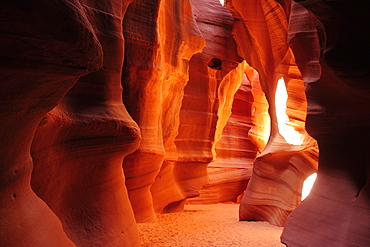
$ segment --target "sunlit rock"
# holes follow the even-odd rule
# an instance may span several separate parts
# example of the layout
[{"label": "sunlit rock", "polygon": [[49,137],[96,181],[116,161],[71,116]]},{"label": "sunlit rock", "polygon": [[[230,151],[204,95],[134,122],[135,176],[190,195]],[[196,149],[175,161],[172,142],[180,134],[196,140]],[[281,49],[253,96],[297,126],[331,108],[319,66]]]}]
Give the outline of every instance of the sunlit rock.
[{"label": "sunlit rock", "polygon": [[279,133],[285,140],[288,144],[297,145],[301,145],[303,141],[303,135],[297,131],[291,126],[289,124],[289,118],[286,114],[287,109],[287,105],[288,95],[286,89],[284,78],[283,77],[278,80],[276,88],[275,99],[276,119],[278,127],[278,131]]},{"label": "sunlit rock", "polygon": [[[248,5],[241,1],[233,0],[229,2],[230,11],[236,19],[234,32],[239,52],[248,63],[258,72],[261,86],[266,96],[269,107],[270,122],[271,126],[268,142],[254,162],[253,174],[241,202],[239,216],[241,220],[265,220],[275,225],[284,225],[286,218],[301,201],[301,191],[304,180],[317,169],[317,148],[316,143],[304,130],[306,110],[306,103],[302,78],[295,61],[294,55],[286,42],[288,24],[284,10],[276,1],[248,1]],[[279,79],[284,77],[286,92],[283,86],[283,97],[279,94],[280,87],[276,93]],[[298,141],[291,142],[291,135],[286,135],[288,129],[298,137]],[[283,109],[279,108],[279,100],[283,100]],[[282,123],[280,119],[281,113],[283,118]]]},{"label": "sunlit rock", "polygon": [[317,139],[320,149],[319,168],[316,181],[309,195],[288,218],[281,240],[289,246],[368,246],[370,241],[369,158],[368,152],[369,146],[368,140],[369,136],[370,114],[369,108],[370,102],[369,71],[368,67],[369,61],[368,50],[370,39],[362,34],[369,31],[370,15],[368,15],[369,7],[367,3],[344,1],[299,1],[299,5],[293,2],[289,19],[289,39],[305,82],[308,103],[307,122],[306,126],[309,133]]},{"label": "sunlit rock", "polygon": [[185,199],[178,189],[176,183],[173,179],[173,163],[177,158],[177,151],[174,140],[178,133],[179,119],[179,114],[185,86],[188,80],[188,65],[190,57],[195,53],[200,52],[205,42],[195,22],[189,0],[181,1],[165,0],[167,1],[135,1],[129,7],[124,22],[125,46],[125,60],[122,80],[124,101],[130,114],[140,127],[142,136],[140,147],[132,154],[125,158],[123,164],[129,196],[138,222],[148,222],[155,221],[155,213],[161,212],[165,206],[173,202]]},{"label": "sunlit rock", "polygon": [[313,185],[316,179],[317,175],[317,173],[313,173],[313,174],[306,178],[306,179],[303,184],[302,191],[302,195],[301,197],[303,201],[308,195],[309,195]]},{"label": "sunlit rock", "polygon": [[178,183],[182,193],[186,198],[198,196],[201,188],[209,182],[207,167],[209,163],[215,159],[216,155],[214,144],[218,141],[230,115],[233,97],[240,85],[244,74],[244,65],[237,53],[236,45],[231,33],[233,25],[233,19],[229,11],[215,1],[191,1],[198,26],[206,42],[203,52],[195,55],[191,58],[189,66],[189,81],[185,89],[180,115],[179,133],[175,141],[178,151],[179,157],[174,167],[174,178]]},{"label": "sunlit rock", "polygon": [[248,133],[252,126],[252,105],[254,101],[251,84],[247,77],[244,76],[240,87],[234,96],[233,104],[231,110],[232,112],[229,119],[222,132],[222,134],[215,146],[216,157],[214,161],[209,164],[207,170],[210,180],[209,184],[204,187],[200,192],[200,196],[192,199],[190,203],[201,203],[205,204],[232,201],[236,202],[240,196],[244,191],[251,176],[253,163],[257,153],[257,149],[253,143],[248,139]]},{"label": "sunlit rock", "polygon": [[[369,133],[370,118],[369,57],[369,9],[365,1],[338,1],[306,0],[294,2],[290,0],[202,0],[120,1],[76,0],[54,0],[10,1],[0,2],[1,63],[0,120],[0,246],[136,246],[140,244],[137,222],[154,222],[158,213],[181,211],[185,203],[211,203],[240,200],[240,220],[262,220],[285,227],[281,240],[289,246],[367,246],[369,242]],[[318,177],[306,199],[305,183],[315,171]]]}]

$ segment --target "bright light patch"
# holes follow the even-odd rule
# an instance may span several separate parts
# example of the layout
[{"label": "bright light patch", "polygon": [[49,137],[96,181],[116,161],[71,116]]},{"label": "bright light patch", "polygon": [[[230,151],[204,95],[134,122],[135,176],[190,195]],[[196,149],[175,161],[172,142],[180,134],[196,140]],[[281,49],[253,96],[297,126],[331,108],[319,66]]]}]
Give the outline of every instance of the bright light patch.
[{"label": "bright light patch", "polygon": [[303,136],[298,132],[291,126],[287,125],[288,121],[289,123],[289,118],[286,114],[286,108],[287,108],[286,104],[288,97],[287,91],[286,90],[285,83],[283,78],[280,78],[278,81],[275,97],[276,114],[278,125],[279,132],[283,137],[286,141],[287,143],[295,145],[299,145],[302,144],[303,140]]},{"label": "bright light patch", "polygon": [[302,196],[301,200],[304,200],[309,194],[314,183],[316,179],[317,175],[318,174],[314,173],[311,175],[304,181],[302,191]]},{"label": "bright light patch", "polygon": [[219,0],[222,6],[224,6],[224,0]]}]

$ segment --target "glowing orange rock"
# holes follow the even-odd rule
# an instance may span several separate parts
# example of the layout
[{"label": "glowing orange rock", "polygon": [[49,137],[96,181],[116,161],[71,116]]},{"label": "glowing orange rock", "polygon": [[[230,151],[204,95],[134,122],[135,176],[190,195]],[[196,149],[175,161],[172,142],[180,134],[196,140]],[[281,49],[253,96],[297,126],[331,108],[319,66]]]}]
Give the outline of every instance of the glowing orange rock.
[{"label": "glowing orange rock", "polygon": [[164,150],[162,138],[161,113],[162,113],[162,76],[159,56],[160,56],[157,28],[157,21],[159,9],[159,1],[151,1],[135,1],[128,8],[124,22],[125,50],[125,61],[123,69],[122,85],[124,89],[124,101],[130,114],[140,127],[142,135],[142,139],[139,147],[135,152],[124,159],[123,166],[126,178],[126,184],[137,222],[148,222],[155,221],[155,214],[152,203],[152,199],[150,188],[151,187],[164,159]]},{"label": "glowing orange rock", "polygon": [[167,0],[161,2],[158,20],[159,25],[158,27],[161,51],[160,61],[162,74],[162,116],[161,120],[162,130],[163,144],[165,151],[165,156],[160,170],[156,177],[151,189],[153,200],[153,206],[156,213],[162,212],[171,211],[172,206],[166,207],[172,203],[176,204],[185,198],[173,176],[174,163],[178,160],[178,154],[175,139],[178,134],[180,119],[180,111],[184,94],[184,89],[189,79],[189,60],[195,54],[201,52],[205,45],[205,41],[196,23],[190,1]]},{"label": "glowing orange rock", "polygon": [[159,2],[147,1],[137,1],[130,4],[124,23],[124,30],[126,42],[126,48],[124,70],[122,81],[124,89],[124,100],[132,117],[136,120],[141,129],[142,139],[139,149],[132,154],[126,157],[123,163],[130,200],[138,222],[146,222],[155,221],[155,213],[160,211],[170,203],[184,198],[178,191],[172,175],[172,164],[177,158],[177,152],[174,142],[175,137],[178,133],[179,115],[184,88],[188,80],[188,61],[193,54],[201,51],[204,45],[204,40],[201,36],[194,19],[189,1],[181,1],[168,0]]},{"label": "glowing orange rock", "polygon": [[[271,127],[269,139],[261,154],[256,158],[252,176],[241,202],[239,215],[241,220],[265,220],[276,225],[283,225],[288,215],[301,201],[301,190],[304,179],[316,170],[317,162],[317,149],[316,142],[306,134],[304,129],[306,106],[303,84],[300,73],[294,61],[294,57],[286,41],[288,26],[284,9],[275,1],[248,1],[247,5],[242,1],[234,0],[227,4],[234,17],[238,19],[235,24],[235,35],[240,53],[252,67],[258,71],[261,85],[269,105],[269,113],[271,120]],[[276,108],[275,94],[278,82],[281,77],[284,77],[287,93],[286,109],[281,110],[287,114],[286,120],[278,122],[280,110]],[[299,142],[290,143],[290,138],[284,137],[281,133],[285,135],[286,129],[292,130],[300,138]],[[288,123],[288,128],[282,129]]]},{"label": "glowing orange rock", "polygon": [[245,189],[252,173],[253,162],[256,156],[257,150],[255,146],[248,138],[248,133],[252,126],[252,105],[254,100],[250,81],[244,76],[241,86],[235,94],[231,110],[232,112],[230,116],[219,140],[215,146],[216,157],[214,161],[209,164],[207,170],[210,180],[209,184],[200,190],[200,196],[187,201],[190,203],[196,203],[205,204],[232,201],[236,202]]},{"label": "glowing orange rock", "polygon": [[230,110],[232,102],[232,97],[235,93],[240,85],[243,74],[243,64],[238,67],[238,63],[242,61],[237,54],[236,45],[232,37],[231,32],[233,21],[232,17],[226,8],[217,1],[213,1],[192,1],[192,4],[197,23],[201,32],[207,43],[202,53],[196,54],[190,59],[189,77],[189,81],[185,89],[185,93],[181,108],[179,134],[176,138],[175,143],[178,149],[178,159],[174,166],[174,178],[178,185],[184,198],[193,197],[199,195],[201,188],[208,183],[207,165],[215,158],[214,144],[219,138],[230,114]]}]

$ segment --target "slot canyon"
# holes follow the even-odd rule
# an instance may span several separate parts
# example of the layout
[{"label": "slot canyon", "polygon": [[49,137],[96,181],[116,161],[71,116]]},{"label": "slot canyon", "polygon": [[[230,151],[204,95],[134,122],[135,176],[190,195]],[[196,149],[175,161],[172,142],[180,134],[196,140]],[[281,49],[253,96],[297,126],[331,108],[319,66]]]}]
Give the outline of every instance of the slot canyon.
[{"label": "slot canyon", "polygon": [[[0,83],[0,246],[9,247],[112,247],[119,246],[136,247],[141,245],[140,224],[156,224],[159,218],[182,213],[197,205],[207,211],[207,205],[216,205],[221,208],[227,204],[237,205],[235,216],[238,221],[261,222],[283,229],[278,244],[294,247],[325,247],[370,246],[370,129],[370,4],[363,0],[197,0],[1,0],[0,5]],[[307,179],[318,174],[310,194],[302,190]],[[226,246],[195,242],[188,246]],[[239,239],[251,237],[237,230]]]}]

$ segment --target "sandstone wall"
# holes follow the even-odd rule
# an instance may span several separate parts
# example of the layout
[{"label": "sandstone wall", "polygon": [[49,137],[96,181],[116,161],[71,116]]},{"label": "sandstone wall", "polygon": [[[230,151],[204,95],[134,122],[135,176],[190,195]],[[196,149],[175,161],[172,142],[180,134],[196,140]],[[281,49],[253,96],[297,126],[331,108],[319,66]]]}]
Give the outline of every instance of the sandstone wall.
[{"label": "sandstone wall", "polygon": [[62,222],[64,232],[78,246],[117,246],[122,245],[131,246],[138,245],[139,237],[137,228],[125,185],[125,181],[121,166],[123,158],[138,147],[140,139],[139,127],[131,118],[122,102],[121,74],[124,56],[124,43],[122,25],[123,17],[130,2],[114,1],[104,3],[97,1],[80,1],[82,10],[103,51],[102,66],[98,71],[79,78],[75,84],[54,109],[44,116],[35,134],[31,149],[34,165],[32,177],[32,188],[40,198],[44,200]]},{"label": "sandstone wall", "polygon": [[1,16],[0,20],[1,38],[1,75],[0,108],[1,123],[0,188],[0,237],[2,246],[75,246],[63,230],[61,221],[45,202],[35,194],[30,185],[33,163],[31,155],[31,144],[38,126],[44,116],[58,104],[80,77],[97,70],[102,66],[102,47],[85,13],[83,6],[74,1],[2,1],[0,5]]},{"label": "sandstone wall", "polygon": [[178,149],[179,157],[174,166],[174,177],[179,182],[182,193],[186,198],[198,196],[201,188],[209,183],[209,177],[207,171],[208,164],[216,159],[215,144],[220,138],[223,129],[230,115],[234,95],[241,83],[244,71],[244,65],[237,53],[236,45],[231,33],[233,24],[233,19],[226,7],[220,5],[219,1],[192,1],[195,17],[200,30],[206,41],[206,45],[202,53],[196,54],[190,59],[189,76],[189,81],[186,87],[180,114],[179,134],[176,138],[175,143]]},{"label": "sandstone wall", "polygon": [[[288,24],[284,10],[276,1],[249,1],[247,5],[241,1],[228,1],[228,6],[235,19],[235,38],[238,45],[239,52],[248,63],[258,72],[261,86],[269,105],[270,124],[271,128],[269,138],[265,148],[261,152],[254,162],[253,173],[245,193],[241,201],[239,216],[241,220],[265,220],[276,225],[283,226],[287,217],[301,201],[301,192],[303,181],[317,169],[317,144],[304,130],[306,106],[302,77],[295,62],[295,58],[286,41]],[[279,78],[283,78],[287,94],[286,109],[279,109],[276,100],[280,97],[275,95]],[[286,122],[280,123],[278,113],[288,114]],[[297,141],[290,140],[291,132],[298,137]]]},{"label": "sandstone wall", "polygon": [[367,246],[370,241],[369,232],[370,227],[369,172],[368,137],[370,92],[369,83],[369,55],[369,37],[361,35],[369,30],[369,4],[360,1],[356,2],[344,1],[333,2],[319,1],[300,1],[300,4],[292,4],[289,19],[289,40],[296,55],[298,64],[306,84],[306,91],[308,102],[307,129],[311,135],[317,139],[320,148],[319,169],[317,179],[311,193],[288,218],[281,240],[289,246],[294,246],[298,244],[305,246],[321,245],[330,246]]},{"label": "sandstone wall", "polygon": [[190,203],[205,204],[231,201],[236,202],[244,191],[251,176],[252,172],[253,162],[257,154],[257,147],[248,139],[248,133],[253,126],[252,119],[252,107],[254,100],[251,83],[245,75],[238,90],[235,94],[231,110],[232,112],[223,130],[219,140],[215,145],[215,149],[216,155],[215,160],[208,165],[207,170],[209,177],[209,184],[203,187],[200,192],[200,196],[188,200]]},{"label": "sandstone wall", "polygon": [[[216,0],[141,0],[108,1],[88,0],[29,1],[17,0],[0,2],[0,71],[1,86],[0,93],[0,246],[139,246],[138,222],[154,222],[158,213],[181,211],[185,202],[210,203],[241,199],[239,216],[241,220],[264,220],[276,225],[286,225],[281,240],[289,246],[366,246],[369,241],[369,159],[368,150],[369,102],[368,38],[363,35],[369,31],[369,7],[363,2],[306,0],[295,3],[290,0],[229,0],[224,7]],[[319,161],[318,177],[311,194],[301,203],[302,182],[316,170]]]},{"label": "sandstone wall", "polygon": [[177,150],[174,141],[179,125],[179,114],[184,88],[188,80],[188,65],[190,57],[195,53],[201,51],[204,45],[204,40],[195,22],[189,1],[169,1],[135,1],[129,6],[124,23],[125,45],[126,50],[123,71],[122,83],[124,90],[124,101],[131,115],[140,127],[142,134],[142,140],[139,148],[132,154],[126,157],[123,163],[130,200],[133,206],[137,222],[146,222],[155,221],[155,213],[161,212],[164,207],[168,204],[185,198],[178,189],[177,182],[173,180],[172,169],[172,164],[177,158]]}]

